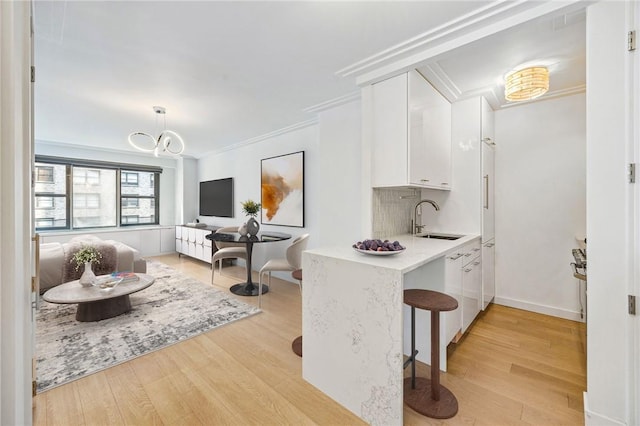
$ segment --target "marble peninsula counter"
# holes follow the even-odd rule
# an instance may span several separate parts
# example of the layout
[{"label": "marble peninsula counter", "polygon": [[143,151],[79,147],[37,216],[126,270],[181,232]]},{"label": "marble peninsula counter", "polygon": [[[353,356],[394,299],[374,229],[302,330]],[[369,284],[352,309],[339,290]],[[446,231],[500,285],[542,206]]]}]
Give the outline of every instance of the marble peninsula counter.
[{"label": "marble peninsula counter", "polygon": [[[439,240],[407,235],[391,236],[390,241],[398,240],[407,249],[397,255],[381,256],[363,254],[348,246],[320,248],[304,252],[302,261],[304,278],[303,305],[303,378],[370,424],[390,425],[403,423],[403,354],[409,354],[408,321],[405,327],[404,317],[410,310],[403,306],[403,289],[421,288],[445,292],[445,255],[455,252],[470,244],[479,243],[480,235],[466,235],[456,240]],[[419,360],[428,363],[430,358],[429,339],[429,313],[416,314],[416,337]],[[441,349],[446,355],[446,343]]]}]

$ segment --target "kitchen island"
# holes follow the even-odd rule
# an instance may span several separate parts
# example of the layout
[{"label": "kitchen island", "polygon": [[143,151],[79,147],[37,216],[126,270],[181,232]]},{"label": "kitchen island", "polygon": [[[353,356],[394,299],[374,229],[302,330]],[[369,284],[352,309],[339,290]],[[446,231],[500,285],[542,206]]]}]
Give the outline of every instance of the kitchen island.
[{"label": "kitchen island", "polygon": [[[403,289],[420,288],[450,293],[445,287],[445,256],[475,244],[479,245],[480,235],[466,235],[456,240],[440,240],[408,235],[389,237],[389,241],[398,240],[406,249],[399,254],[388,256],[365,255],[349,247],[330,247],[311,250],[303,252],[304,289],[303,294],[303,378],[370,424],[399,425],[403,423],[403,354],[409,354],[408,321],[403,320],[410,310],[403,305]],[[430,359],[429,312],[416,315],[416,339],[419,352],[417,359],[428,364]],[[446,342],[441,341],[441,357],[446,365]],[[446,321],[442,321],[442,327],[446,327]]]}]

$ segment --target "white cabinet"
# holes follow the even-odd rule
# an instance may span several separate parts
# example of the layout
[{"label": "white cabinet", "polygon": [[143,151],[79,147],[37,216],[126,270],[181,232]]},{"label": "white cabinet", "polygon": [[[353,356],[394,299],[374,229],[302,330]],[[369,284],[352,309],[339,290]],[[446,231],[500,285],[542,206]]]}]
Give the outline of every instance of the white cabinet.
[{"label": "white cabinet", "polygon": [[213,245],[211,240],[206,239],[206,235],[213,233],[214,227],[198,228],[177,225],[175,229],[175,239],[176,251],[180,254],[184,254],[198,259],[208,263],[211,263],[212,252],[216,250],[212,250]]},{"label": "white cabinet", "polygon": [[372,187],[420,187],[449,190],[451,186],[451,104],[426,81],[422,75],[414,70],[372,85]]},{"label": "white cabinet", "polygon": [[495,296],[495,239],[488,240],[490,241],[483,242],[482,247],[482,310],[486,309],[488,305],[492,302]]},{"label": "white cabinet", "polygon": [[[495,247],[495,225],[494,213],[495,209],[494,194],[495,184],[494,163],[496,146],[494,140],[494,112],[484,97],[476,97],[457,102],[452,105],[453,172],[456,188],[441,207],[440,216],[444,217],[442,225],[452,229],[459,229],[469,233],[480,231],[483,245],[492,240]],[[483,270],[482,275],[482,291],[487,294],[481,296],[481,306],[484,310],[495,295],[495,280],[493,250],[490,252],[485,250],[482,255]],[[484,259],[490,255],[492,259]]]},{"label": "white cabinet", "polygon": [[[479,312],[480,276],[476,274],[480,273],[479,263],[481,251],[480,241],[476,240],[450,253],[445,256],[445,285],[444,292],[458,300],[458,309],[442,313],[444,327],[442,331],[441,346],[445,347],[452,341],[457,339],[459,334],[463,333]],[[475,290],[477,303],[475,305],[470,303],[471,289],[475,287],[479,287]],[[467,321],[467,327],[463,326],[465,317]],[[474,271],[467,271],[472,267]]]},{"label": "white cabinet", "polygon": [[481,256],[479,254],[462,267],[462,333],[464,333],[480,311],[481,305],[482,283],[482,265]]}]

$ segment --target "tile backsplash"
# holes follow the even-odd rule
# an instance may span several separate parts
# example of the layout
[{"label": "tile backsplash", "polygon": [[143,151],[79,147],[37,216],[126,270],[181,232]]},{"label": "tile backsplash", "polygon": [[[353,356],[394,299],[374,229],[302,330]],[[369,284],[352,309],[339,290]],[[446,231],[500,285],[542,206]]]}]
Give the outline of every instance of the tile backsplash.
[{"label": "tile backsplash", "polygon": [[386,238],[395,235],[410,233],[411,231],[412,210],[417,202],[420,200],[420,190],[408,188],[374,188],[372,199],[372,238]]}]

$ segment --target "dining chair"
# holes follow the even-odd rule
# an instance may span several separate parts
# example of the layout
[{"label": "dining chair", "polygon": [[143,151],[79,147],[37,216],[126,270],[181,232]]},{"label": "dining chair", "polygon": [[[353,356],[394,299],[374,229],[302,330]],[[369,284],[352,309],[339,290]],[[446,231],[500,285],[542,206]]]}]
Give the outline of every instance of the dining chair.
[{"label": "dining chair", "polygon": [[[259,273],[259,288],[258,292],[259,300],[259,307],[261,307],[262,283],[263,273],[269,273],[268,283],[270,287],[271,283],[271,272],[276,271],[293,271],[301,269],[302,252],[304,251],[307,245],[309,235],[308,233],[300,236],[294,239],[289,247],[287,248],[285,258],[271,259],[262,267]],[[301,292],[301,282],[297,282]]]},{"label": "dining chair", "polygon": [[[219,272],[221,276],[222,269],[222,260],[230,258],[240,258],[245,260],[246,263],[247,258],[246,245],[242,243],[225,242],[219,241],[214,241],[217,249],[215,253],[212,256],[212,266],[211,283],[213,283],[215,267],[215,263],[219,261]],[[238,232],[238,226],[233,226],[231,227],[223,227],[216,230],[215,233],[234,233]]]}]

